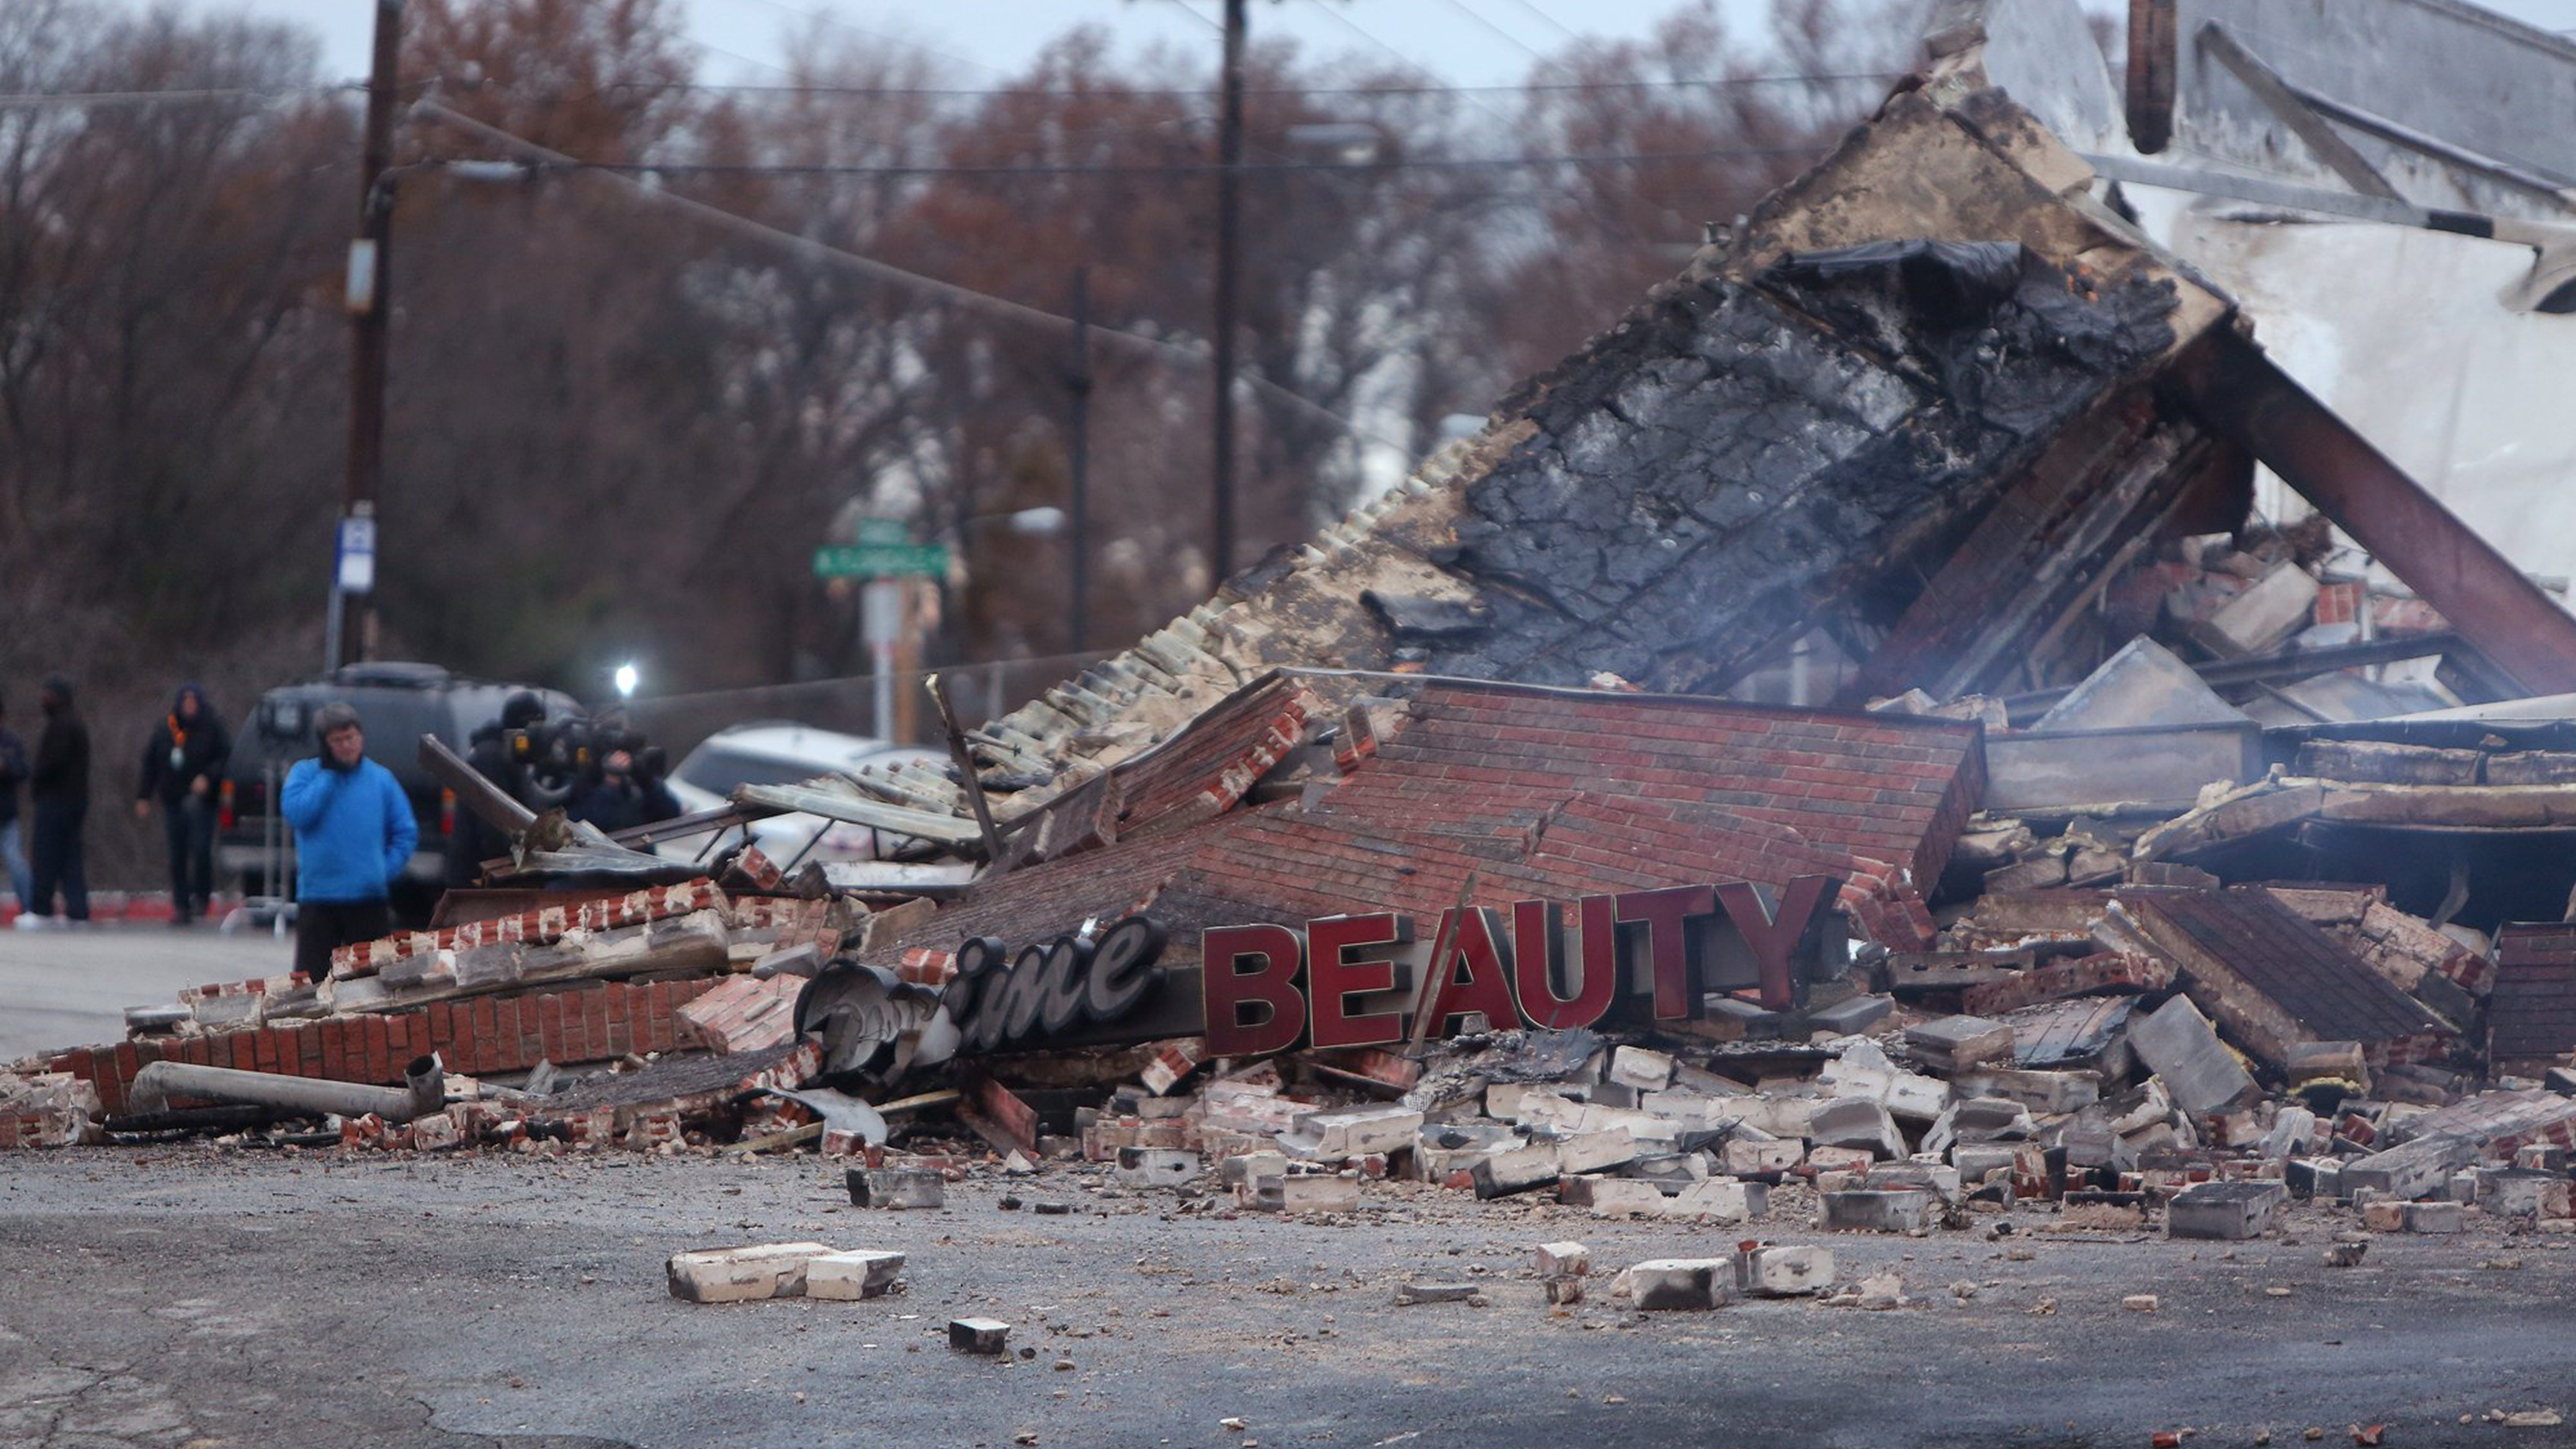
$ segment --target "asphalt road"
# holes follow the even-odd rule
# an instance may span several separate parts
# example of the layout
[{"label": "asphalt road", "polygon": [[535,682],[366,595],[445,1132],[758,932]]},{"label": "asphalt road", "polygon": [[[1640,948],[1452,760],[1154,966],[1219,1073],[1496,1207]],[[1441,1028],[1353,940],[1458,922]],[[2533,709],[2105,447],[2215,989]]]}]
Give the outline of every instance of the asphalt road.
[{"label": "asphalt road", "polygon": [[[849,1207],[834,1167],[811,1158],[747,1165],[698,1159],[272,1155],[191,1147],[0,1155],[0,1445],[940,1445],[1277,1445],[2140,1446],[2157,1430],[2193,1428],[2192,1445],[2352,1441],[2351,1426],[2384,1423],[2387,1445],[2563,1446],[2576,1429],[2509,1429],[2459,1416],[2551,1406],[2576,1418],[2576,1237],[2379,1238],[2360,1268],[2324,1268],[2319,1248],[2352,1221],[2305,1209],[2287,1237],[2227,1250],[2136,1235],[2052,1232],[2048,1211],[2018,1210],[2019,1232],[1830,1238],[1843,1277],[1895,1269],[1915,1304],[1874,1313],[1803,1300],[1641,1316],[1604,1296],[1551,1313],[1531,1273],[1531,1245],[1568,1237],[1589,1243],[1603,1271],[1648,1257],[1721,1253],[1735,1233],[1715,1228],[1603,1222],[1554,1205],[1481,1204],[1429,1188],[1371,1185],[1369,1210],[1347,1224],[1183,1211],[1173,1196],[1103,1196],[1098,1174],[1053,1167],[1033,1184],[992,1178],[954,1188],[943,1212],[866,1213]],[[689,1306],[666,1296],[663,1259],[678,1248],[803,1239],[907,1252],[906,1292],[874,1302]],[[1034,1358],[997,1361],[952,1354],[942,1327],[961,1313],[1003,1318]],[[1392,1304],[1405,1277],[1479,1280],[1492,1306]],[[1075,1203],[1069,1217],[999,1209],[1003,1191]],[[2159,1295],[2153,1314],[2120,1307],[2137,1292]]]},{"label": "asphalt road", "polygon": [[47,1049],[122,1040],[125,1006],[173,1002],[182,987],[282,974],[291,966],[292,942],[255,929],[227,936],[209,925],[176,930],[164,923],[33,931],[0,928],[0,1064]]}]

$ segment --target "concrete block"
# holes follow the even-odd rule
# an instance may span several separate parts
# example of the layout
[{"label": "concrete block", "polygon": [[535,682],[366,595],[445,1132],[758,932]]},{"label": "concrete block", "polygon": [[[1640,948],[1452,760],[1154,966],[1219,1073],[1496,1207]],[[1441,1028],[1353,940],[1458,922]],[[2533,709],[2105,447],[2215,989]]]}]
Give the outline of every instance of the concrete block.
[{"label": "concrete block", "polygon": [[1632,1299],[1639,1311],[1696,1311],[1721,1307],[1733,1299],[1733,1266],[1730,1260],[1721,1258],[1648,1260],[1627,1269]]},{"label": "concrete block", "polygon": [[1867,1190],[1863,1189],[1822,1193],[1820,1227],[1826,1231],[1912,1232],[1927,1230],[1933,1222],[1934,1194],[1928,1189]]},{"label": "concrete block", "polygon": [[2289,1199],[2285,1183],[2269,1181],[2224,1181],[2193,1184],[2174,1196],[2167,1208],[2168,1236],[2175,1238],[2239,1241],[2258,1238],[2273,1225],[2277,1214]]},{"label": "concrete block", "polygon": [[1818,1145],[1867,1149],[1882,1158],[1897,1159],[1907,1155],[1904,1140],[1891,1112],[1883,1102],[1861,1097],[1841,1098],[1821,1105],[1813,1115],[1810,1136]]},{"label": "concrete block", "polygon": [[1784,1173],[1797,1167],[1806,1157],[1805,1145],[1795,1140],[1754,1140],[1732,1139],[1724,1143],[1722,1160],[1725,1171],[1740,1176],[1751,1176]]},{"label": "concrete block", "polygon": [[2175,1104],[2192,1116],[2220,1113],[2253,1095],[2255,1086],[2249,1074],[2220,1041],[2213,1027],[2187,997],[2177,995],[2153,1013],[2131,1017],[2126,1040],[2139,1057],[2164,1083]]},{"label": "concrete block", "polygon": [[1553,1183],[1564,1174],[1562,1155],[1556,1143],[1534,1143],[1529,1146],[1488,1154],[1470,1170],[1476,1196],[1482,1200],[1531,1190]]},{"label": "concrete block", "polygon": [[2359,1204],[2365,1229],[2374,1232],[2396,1232],[2405,1230],[2408,1204],[2401,1201],[2374,1197]]},{"label": "concrete block", "polygon": [[1661,1215],[1668,1199],[1654,1183],[1634,1179],[1600,1176],[1578,1176],[1564,1179],[1559,1199],[1567,1205],[1585,1207],[1598,1217],[1623,1217]]},{"label": "concrete block", "polygon": [[1662,1207],[1667,1216],[1706,1217],[1722,1224],[1745,1223],[1767,1213],[1768,1189],[1766,1185],[1730,1178],[1716,1178],[1695,1184],[1666,1201]]},{"label": "concrete block", "polygon": [[880,1296],[894,1284],[905,1263],[905,1255],[897,1252],[857,1250],[821,1254],[808,1261],[805,1293],[809,1298],[839,1301],[852,1301]]},{"label": "concrete block", "polygon": [[1410,1147],[1425,1121],[1421,1113],[1397,1107],[1373,1106],[1302,1113],[1293,1120],[1294,1136],[1313,1143],[1312,1157],[1345,1158],[1398,1151]]},{"label": "concrete block", "polygon": [[1623,1127],[1603,1131],[1582,1133],[1567,1137],[1554,1144],[1558,1154],[1558,1176],[1612,1171],[1637,1160],[1639,1154],[1632,1134]]},{"label": "concrete block", "polygon": [[2219,658],[2228,659],[2271,652],[2309,622],[2320,586],[2316,578],[2290,560],[2275,563],[2262,577],[2207,617],[2186,623],[2184,632]]},{"label": "concrete block", "polygon": [[1578,1242],[1560,1241],[1539,1245],[1535,1252],[1537,1270],[1542,1278],[1586,1275],[1590,1270],[1588,1247]]},{"label": "concrete block", "polygon": [[1904,1040],[1907,1046],[1938,1066],[1955,1069],[2006,1062],[2014,1048],[2014,1029],[2006,1023],[1969,1015],[1957,1015],[1933,1019],[1905,1029]]},{"label": "concrete block", "polygon": [[1951,1150],[1951,1162],[1964,1185],[1984,1184],[1991,1172],[1999,1170],[2011,1172],[2018,1162],[2018,1150],[2015,1145],[2006,1143],[1962,1143]]},{"label": "concrete block", "polygon": [[1359,1184],[1357,1178],[1333,1174],[1301,1174],[1280,1178],[1280,1210],[1289,1213],[1347,1213],[1357,1211],[1360,1205]]},{"label": "concrete block", "polygon": [[854,1166],[846,1169],[846,1182],[853,1206],[886,1209],[935,1209],[944,1206],[944,1179],[938,1171],[928,1169],[868,1168]]},{"label": "concrete block", "polygon": [[2535,1219],[2562,1219],[2570,1216],[2570,1181],[2564,1174],[2518,1169],[2483,1171],[2483,1197],[2486,1210],[2497,1217]]},{"label": "concrete block", "polygon": [[1484,1298],[1477,1285],[1469,1282],[1429,1281],[1408,1281],[1397,1285],[1393,1301],[1399,1306],[1432,1303],[1480,1303]]},{"label": "concrete block", "polygon": [[1847,1148],[1821,1145],[1810,1148],[1807,1154],[1808,1165],[1820,1173],[1831,1172],[1863,1172],[1876,1160],[1876,1154],[1868,1149]]},{"label": "concrete block", "polygon": [[1522,1125],[1556,1120],[1559,1114],[1570,1114],[1575,1105],[1557,1087],[1541,1084],[1494,1084],[1486,1088],[1484,1106],[1486,1115],[1497,1120]]},{"label": "concrete block", "polygon": [[2009,1099],[2033,1112],[2055,1114],[2075,1112],[2100,1101],[2100,1078],[2094,1073],[1986,1068],[1959,1072],[1952,1077],[1952,1090],[1963,1095]]},{"label": "concrete block", "polygon": [[1546,1302],[1552,1306],[1566,1306],[1581,1302],[1585,1295],[1585,1279],[1578,1277],[1559,1277],[1546,1279],[1542,1283]]},{"label": "concrete block", "polygon": [[2413,1202],[2402,1205],[2404,1229],[2411,1233],[2434,1234],[2456,1234],[2466,1230],[2466,1205],[2453,1201]]},{"label": "concrete block", "polygon": [[970,1317],[951,1320],[948,1326],[949,1346],[955,1351],[984,1356],[999,1356],[1005,1351],[1010,1325],[998,1320]]},{"label": "concrete block", "polygon": [[1223,1158],[1217,1163],[1220,1185],[1238,1186],[1264,1178],[1278,1178],[1286,1176],[1287,1160],[1284,1154],[1273,1151],[1257,1151]]},{"label": "concrete block", "polygon": [[1632,1045],[1621,1045],[1612,1053],[1607,1074],[1608,1081],[1629,1086],[1642,1091],[1664,1089],[1671,1080],[1675,1066],[1674,1058],[1668,1054]]},{"label": "concrete block", "polygon": [[1808,1014],[1807,1020],[1811,1029],[1842,1035],[1852,1035],[1866,1030],[1886,1018],[1893,1009],[1893,998],[1883,995],[1858,995]]},{"label": "concrete block", "polygon": [[2342,1160],[2334,1158],[2299,1158],[2293,1157],[2284,1166],[2284,1182],[2293,1198],[2336,1199],[2344,1196]]},{"label": "concrete block", "polygon": [[1831,1249],[1815,1246],[1764,1245],[1739,1251],[1736,1260],[1738,1289],[1748,1295],[1762,1297],[1803,1296],[1832,1283],[1834,1276],[1834,1261]]},{"label": "concrete block", "polygon": [[2445,1187],[2452,1172],[2474,1163],[2478,1154],[2477,1144],[2467,1138],[2437,1133],[2368,1157],[2346,1160],[2341,1178],[2347,1195],[2368,1189],[2396,1200],[2412,1200],[2431,1195]]},{"label": "concrete block", "polygon": [[1198,1154],[1177,1149],[1129,1147],[1118,1149],[1114,1175],[1124,1185],[1146,1187],[1177,1187],[1194,1181],[1204,1173],[1204,1163]]},{"label": "concrete block", "polygon": [[2304,1107],[2286,1106],[2279,1110],[2272,1127],[2264,1136],[2259,1150],[2266,1160],[2279,1161],[2295,1155],[2303,1155],[2310,1151],[2317,1119],[2314,1113]]},{"label": "concrete block", "polygon": [[669,1291],[672,1297],[699,1303],[741,1302],[800,1296],[806,1292],[808,1265],[815,1258],[834,1251],[822,1243],[798,1242],[682,1252],[671,1256],[666,1266]]}]

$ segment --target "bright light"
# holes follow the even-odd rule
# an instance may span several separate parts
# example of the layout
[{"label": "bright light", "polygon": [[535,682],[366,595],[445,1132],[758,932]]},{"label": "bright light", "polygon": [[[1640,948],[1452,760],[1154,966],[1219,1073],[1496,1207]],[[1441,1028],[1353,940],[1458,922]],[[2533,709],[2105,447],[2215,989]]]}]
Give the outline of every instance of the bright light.
[{"label": "bright light", "polygon": [[636,666],[630,662],[619,665],[614,672],[614,684],[620,698],[631,698],[639,681],[639,675]]}]

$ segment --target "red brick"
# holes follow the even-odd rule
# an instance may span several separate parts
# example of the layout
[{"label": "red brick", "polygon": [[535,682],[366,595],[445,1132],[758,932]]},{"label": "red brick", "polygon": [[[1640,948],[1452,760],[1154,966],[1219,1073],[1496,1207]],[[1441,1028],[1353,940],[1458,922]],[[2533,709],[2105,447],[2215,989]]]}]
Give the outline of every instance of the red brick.
[{"label": "red brick", "polygon": [[561,993],[550,993],[536,999],[537,1032],[541,1054],[545,1059],[559,1063],[568,1060],[563,1031],[564,1005]]},{"label": "red brick", "polygon": [[321,1039],[320,1075],[331,1080],[347,1080],[349,1067],[346,1043],[346,1021],[342,1019],[329,1019],[320,1023],[318,1029]]},{"label": "red brick", "polygon": [[618,1006],[633,989],[621,985],[611,985],[584,992],[581,1001],[582,1030],[586,1041],[584,1060],[593,1060],[621,1056],[631,1049],[631,1032],[628,1038],[630,1045],[623,1050],[618,1046],[616,1024],[623,1019]]}]

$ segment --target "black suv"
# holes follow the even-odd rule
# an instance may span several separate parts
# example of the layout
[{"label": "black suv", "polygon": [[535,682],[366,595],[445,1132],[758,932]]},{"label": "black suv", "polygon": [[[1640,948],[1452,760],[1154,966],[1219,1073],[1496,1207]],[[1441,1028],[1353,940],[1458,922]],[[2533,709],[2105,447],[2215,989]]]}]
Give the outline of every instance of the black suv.
[{"label": "black suv", "polygon": [[444,874],[444,854],[458,809],[454,796],[417,762],[419,737],[431,733],[463,755],[472,732],[497,719],[507,696],[526,688],[543,698],[550,720],[581,712],[577,701],[558,691],[464,678],[433,664],[375,661],[345,667],[321,678],[279,686],[264,694],[238,730],[220,797],[217,866],[226,877],[238,877],[246,894],[266,894],[273,862],[286,878],[281,894],[292,894],[292,834],[272,815],[274,794],[295,762],[317,753],[313,716],[326,703],[343,700],[358,710],[372,757],[389,769],[411,799],[419,827],[419,844],[397,892],[397,905],[413,916],[435,902]]}]

